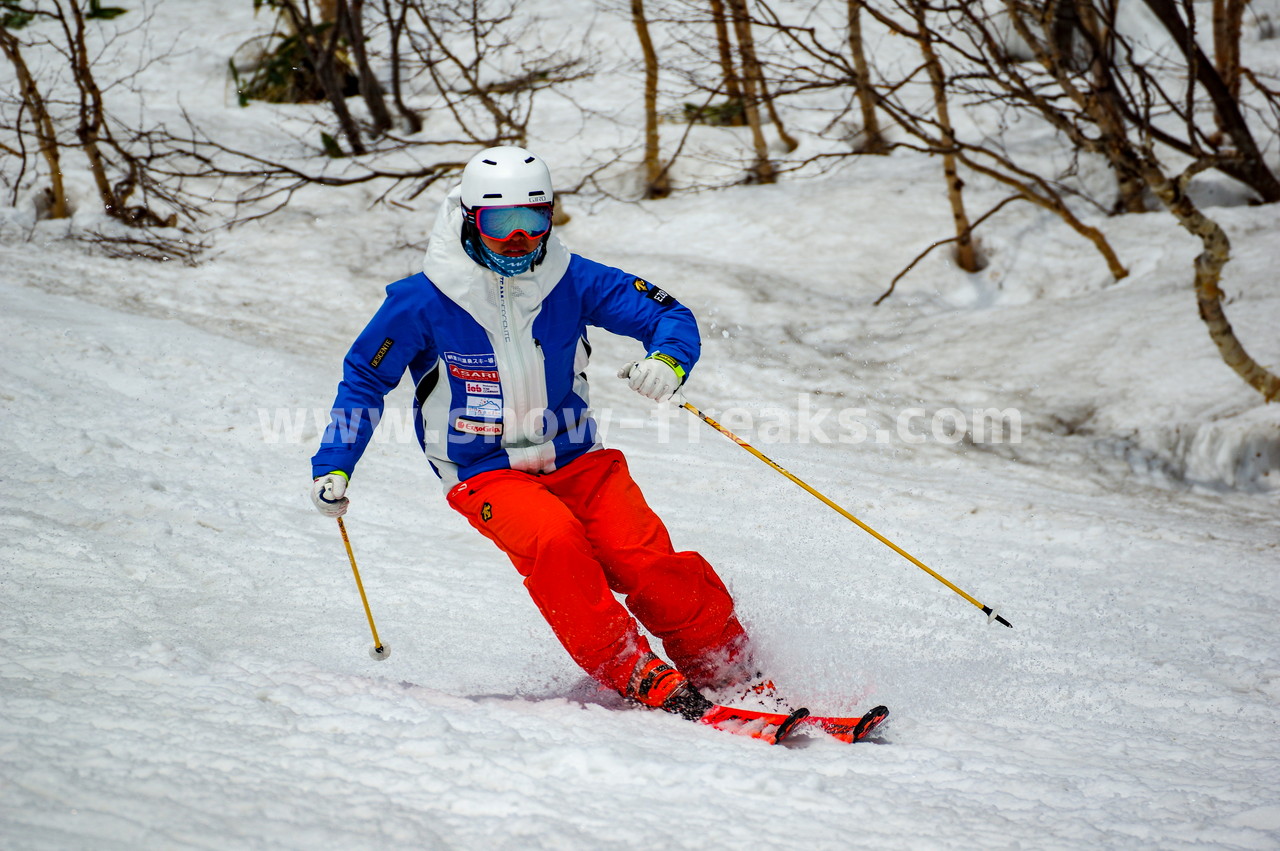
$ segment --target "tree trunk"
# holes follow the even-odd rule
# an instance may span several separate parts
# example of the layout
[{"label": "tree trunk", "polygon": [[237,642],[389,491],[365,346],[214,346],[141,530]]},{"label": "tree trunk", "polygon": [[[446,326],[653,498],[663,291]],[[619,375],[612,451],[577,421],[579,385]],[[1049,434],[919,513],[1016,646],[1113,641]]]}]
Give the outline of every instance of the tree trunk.
[{"label": "tree trunk", "polygon": [[1213,24],[1215,67],[1232,97],[1238,99],[1240,91],[1241,66],[1240,57],[1240,41],[1242,32],[1243,12],[1248,0],[1213,0]]},{"label": "tree trunk", "polygon": [[1280,180],[1269,170],[1240,110],[1238,101],[1215,67],[1202,52],[1182,18],[1178,6],[1171,0],[1145,0],[1146,4],[1165,28],[1184,55],[1198,82],[1202,85],[1212,101],[1222,126],[1222,132],[1228,136],[1234,146],[1236,155],[1217,164],[1218,169],[1251,187],[1267,203],[1280,201]]},{"label": "tree trunk", "polygon": [[338,0],[338,13],[343,22],[346,35],[355,61],[361,95],[370,113],[373,132],[379,136],[391,128],[392,122],[381,87],[369,64],[363,24],[364,14],[364,0]]},{"label": "tree trunk", "polygon": [[[1240,45],[1244,8],[1249,0],[1213,0],[1213,31],[1215,67],[1232,97],[1238,101],[1240,93],[1241,68]],[[1210,141],[1219,145],[1227,129],[1220,114],[1214,113],[1219,131]]]},{"label": "tree trunk", "polygon": [[644,94],[645,126],[645,145],[644,160],[646,176],[644,198],[662,198],[670,195],[670,186],[660,160],[660,143],[657,110],[657,92],[659,72],[657,55],[653,45],[645,15],[643,0],[631,0],[632,19],[641,45],[645,71]]},{"label": "tree trunk", "polygon": [[337,65],[336,55],[341,28],[335,19],[337,12],[336,0],[319,4],[321,16],[330,15],[326,21],[333,21],[334,25],[325,30],[323,40],[316,35],[318,25],[311,19],[309,2],[303,0],[304,7],[300,11],[295,0],[281,0],[280,8],[297,34],[315,71],[316,77],[333,109],[343,134],[347,139],[352,153],[358,155],[366,153],[366,149],[358,127],[346,104],[341,80]]},{"label": "tree trunk", "polygon": [[[105,119],[102,98],[91,68],[85,36],[84,17],[78,5],[72,0],[67,3],[74,28],[67,31],[72,69],[80,97],[76,135],[87,158],[105,212],[115,218],[124,219],[123,204],[107,176],[105,160],[98,145]],[[59,3],[60,15],[66,14]]]},{"label": "tree trunk", "polygon": [[746,0],[728,0],[743,67],[744,103],[744,112],[751,131],[756,160],[752,168],[752,183],[775,183],[776,173],[769,156],[767,141],[764,135],[758,107],[759,101],[759,89],[757,85],[760,69],[754,51]]},{"label": "tree trunk", "polygon": [[1067,67],[1075,68],[1076,46],[1077,31],[1080,27],[1079,19],[1082,12],[1091,15],[1094,11],[1091,5],[1079,10],[1074,0],[1053,0],[1045,10],[1046,16],[1044,23],[1047,33],[1048,41],[1055,53],[1062,57],[1068,63]]},{"label": "tree trunk", "polygon": [[1256,362],[1242,346],[1225,314],[1222,304],[1223,295],[1219,286],[1223,268],[1230,258],[1230,243],[1226,234],[1216,222],[1203,214],[1174,181],[1170,180],[1154,163],[1148,162],[1143,170],[1144,177],[1153,191],[1186,230],[1201,240],[1205,250],[1194,260],[1195,273],[1194,282],[1199,313],[1224,362],[1269,402],[1280,400],[1280,379]]},{"label": "tree trunk", "polygon": [[949,200],[957,235],[955,258],[961,269],[970,273],[978,271],[982,268],[972,237],[972,229],[964,204],[962,191],[964,182],[959,177],[955,149],[955,138],[947,101],[945,72],[933,47],[931,35],[926,23],[923,3],[918,0],[912,0],[911,7],[917,23],[916,39],[919,45],[931,83],[938,122],[942,135],[942,158]]},{"label": "tree trunk", "polygon": [[887,154],[888,146],[880,131],[869,67],[863,45],[861,26],[861,12],[865,3],[861,0],[847,0],[847,11],[850,47],[857,76],[855,83],[855,91],[860,105],[862,118],[862,138],[857,150],[863,153],[874,154]]},{"label": "tree trunk", "polygon": [[329,28],[324,43],[318,44],[315,38],[304,39],[316,70],[317,76],[334,111],[339,124],[353,154],[361,155],[367,152],[359,127],[348,109],[343,90],[336,57],[341,28],[334,26]]},{"label": "tree trunk", "polygon": [[[1072,22],[1090,35],[1090,43],[1096,46],[1089,62],[1094,96],[1097,100],[1097,118],[1102,138],[1124,138],[1126,134],[1122,112],[1114,99],[1116,89],[1110,75],[1114,62],[1114,32],[1111,21],[1100,20],[1095,8],[1087,3],[1080,3]],[[1134,173],[1124,158],[1110,155],[1109,160],[1117,182],[1117,198],[1112,208],[1113,213],[1146,213],[1144,192],[1146,185],[1140,174]],[[1054,60],[1064,62],[1063,67],[1075,67],[1069,53]]]},{"label": "tree trunk", "polygon": [[769,91],[767,81],[761,64],[755,51],[750,19],[745,0],[740,0],[745,24],[739,36],[739,45],[742,55],[743,67],[750,69],[750,76],[756,90],[758,102],[763,103],[785,149],[788,153],[795,150],[800,144],[787,131],[778,113],[773,99]]},{"label": "tree trunk", "polygon": [[402,91],[400,49],[400,39],[405,27],[408,9],[404,3],[398,3],[398,11],[393,11],[392,0],[383,0],[384,14],[390,30],[389,40],[390,44],[391,79],[392,98],[397,110],[406,123],[408,131],[411,135],[421,132],[423,125],[421,117],[404,103]]},{"label": "tree trunk", "polygon": [[[1194,284],[1199,312],[1224,362],[1269,402],[1280,398],[1280,379],[1260,365],[1248,354],[1236,336],[1222,308],[1222,293],[1219,287],[1222,270],[1230,258],[1230,242],[1218,224],[1201,213],[1179,184],[1166,175],[1150,150],[1135,145],[1121,126],[1121,136],[1094,139],[1078,138],[1083,147],[1093,150],[1103,149],[1119,168],[1139,176],[1184,229],[1201,240],[1204,250],[1195,260]],[[1041,53],[1038,58],[1072,101],[1089,115],[1100,128],[1105,124],[1101,114],[1103,98],[1096,92],[1085,93],[1072,84],[1066,69],[1054,65],[1051,57]],[[1157,10],[1162,0],[1146,0],[1168,29],[1172,34],[1182,23],[1175,8],[1169,7]],[[1029,37],[1010,0],[1011,19],[1025,40]],[[1198,53],[1198,49],[1183,40],[1183,49]],[[1195,64],[1191,53],[1187,59]]]},{"label": "tree trunk", "polygon": [[762,99],[766,107],[771,120],[787,153],[794,151],[799,147],[799,142],[788,133],[776,108],[774,100],[768,89],[767,82],[763,74],[761,66],[757,64],[757,68],[760,72],[758,79]]},{"label": "tree trunk", "polygon": [[726,19],[726,14],[723,0],[710,0],[711,12],[716,35],[718,54],[726,97],[730,104],[736,105],[737,109],[725,123],[732,126],[744,126],[746,122],[743,97],[738,72],[733,59],[733,47]]},{"label": "tree trunk", "polygon": [[67,218],[69,212],[60,163],[60,155],[54,126],[43,97],[23,58],[17,38],[4,28],[0,28],[0,47],[15,69],[20,88],[22,101],[30,112],[41,154],[49,167],[51,179],[49,217],[54,219]]}]

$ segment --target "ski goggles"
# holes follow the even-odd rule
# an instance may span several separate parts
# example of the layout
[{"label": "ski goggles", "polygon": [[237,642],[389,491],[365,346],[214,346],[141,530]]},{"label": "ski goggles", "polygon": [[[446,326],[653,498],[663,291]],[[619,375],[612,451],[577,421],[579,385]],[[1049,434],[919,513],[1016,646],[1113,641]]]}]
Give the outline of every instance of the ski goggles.
[{"label": "ski goggles", "polygon": [[552,221],[552,207],[548,204],[525,206],[477,207],[472,211],[477,228],[482,236],[497,241],[505,241],[522,232],[526,238],[533,240],[539,239],[550,230]]}]

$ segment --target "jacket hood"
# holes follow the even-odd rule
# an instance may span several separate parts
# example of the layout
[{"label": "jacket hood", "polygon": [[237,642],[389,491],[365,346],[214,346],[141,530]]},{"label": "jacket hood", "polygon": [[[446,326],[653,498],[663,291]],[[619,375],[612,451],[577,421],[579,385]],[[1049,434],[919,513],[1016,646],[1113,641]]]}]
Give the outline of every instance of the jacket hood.
[{"label": "jacket hood", "polygon": [[[423,271],[442,293],[474,315],[478,315],[482,304],[488,301],[488,289],[499,279],[496,273],[472,260],[461,244],[463,217],[461,206],[461,185],[450,192],[439,209],[423,262]],[[532,304],[540,303],[561,279],[568,268],[570,253],[553,231],[546,236],[546,254],[542,263],[527,272],[507,279],[521,299],[529,299]]]}]

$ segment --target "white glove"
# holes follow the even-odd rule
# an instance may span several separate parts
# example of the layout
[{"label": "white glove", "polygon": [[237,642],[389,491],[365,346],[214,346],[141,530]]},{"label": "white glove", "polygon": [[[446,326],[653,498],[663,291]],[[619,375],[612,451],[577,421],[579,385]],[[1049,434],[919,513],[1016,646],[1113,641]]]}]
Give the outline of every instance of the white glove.
[{"label": "white glove", "polygon": [[627,363],[617,372],[618,377],[628,379],[630,388],[644,396],[659,402],[668,401],[682,384],[682,370],[678,371],[678,364],[668,356],[659,354],[641,361]]},{"label": "white glove", "polygon": [[323,514],[330,517],[342,517],[347,511],[350,501],[344,495],[348,482],[346,476],[336,471],[314,479],[311,494],[312,500],[318,510]]}]

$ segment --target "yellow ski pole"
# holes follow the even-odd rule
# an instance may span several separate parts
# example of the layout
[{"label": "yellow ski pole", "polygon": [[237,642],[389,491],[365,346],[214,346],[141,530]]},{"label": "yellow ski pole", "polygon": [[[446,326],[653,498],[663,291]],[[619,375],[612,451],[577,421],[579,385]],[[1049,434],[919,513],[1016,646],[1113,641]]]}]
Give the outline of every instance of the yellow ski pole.
[{"label": "yellow ski pole", "polygon": [[389,658],[390,648],[379,640],[370,607],[363,586],[343,519],[340,515],[336,520],[348,555],[355,580],[370,627],[374,643],[369,652],[370,656],[375,660],[382,661]]},{"label": "yellow ski pole", "polygon": [[729,439],[746,450],[803,489],[913,564],[927,573],[964,599],[988,615],[988,622],[995,621],[1012,628],[1011,623],[998,614],[997,610],[983,604],[872,528],[842,507],[787,470],[686,401],[680,405]]}]

